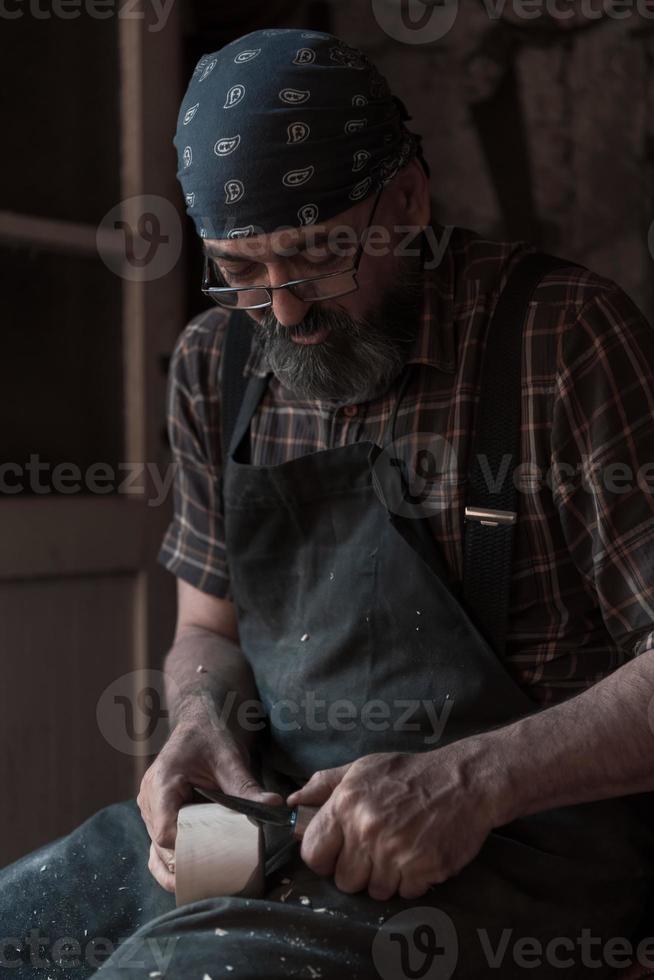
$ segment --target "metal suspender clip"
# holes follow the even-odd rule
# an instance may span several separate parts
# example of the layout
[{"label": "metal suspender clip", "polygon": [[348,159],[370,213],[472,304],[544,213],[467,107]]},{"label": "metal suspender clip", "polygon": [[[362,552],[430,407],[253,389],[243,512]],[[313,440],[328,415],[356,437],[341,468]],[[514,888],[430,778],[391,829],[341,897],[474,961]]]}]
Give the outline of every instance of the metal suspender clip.
[{"label": "metal suspender clip", "polygon": [[515,524],[517,515],[516,512],[474,507],[465,507],[465,520],[477,520],[481,525],[496,527],[500,525],[506,525]]}]

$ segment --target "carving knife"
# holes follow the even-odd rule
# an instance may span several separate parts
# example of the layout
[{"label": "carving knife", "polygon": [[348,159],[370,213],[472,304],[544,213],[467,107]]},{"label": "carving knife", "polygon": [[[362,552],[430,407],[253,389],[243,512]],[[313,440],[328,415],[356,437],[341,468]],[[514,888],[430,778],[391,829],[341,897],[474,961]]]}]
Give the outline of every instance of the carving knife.
[{"label": "carving knife", "polygon": [[298,840],[302,838],[310,821],[317,813],[319,808],[305,805],[299,805],[293,808],[283,805],[269,805],[225,793],[216,789],[210,789],[193,786],[194,791],[210,801],[218,803],[230,809],[244,814],[261,823],[267,823],[289,827],[292,831],[293,837]]}]

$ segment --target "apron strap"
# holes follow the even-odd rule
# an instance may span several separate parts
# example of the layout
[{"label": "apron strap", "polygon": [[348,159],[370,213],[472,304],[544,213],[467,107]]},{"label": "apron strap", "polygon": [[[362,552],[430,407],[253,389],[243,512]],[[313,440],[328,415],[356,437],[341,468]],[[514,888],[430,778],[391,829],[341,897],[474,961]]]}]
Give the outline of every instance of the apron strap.
[{"label": "apron strap", "polygon": [[233,434],[249,378],[244,376],[243,371],[249,355],[253,336],[252,322],[245,312],[237,309],[232,312],[226,331],[224,346],[222,377],[222,433],[223,471]]},{"label": "apron strap", "polygon": [[514,471],[520,460],[521,414],[521,381],[523,328],[532,294],[542,277],[555,268],[580,264],[538,251],[529,254],[519,262],[502,290],[489,326],[481,373],[481,385],[469,466],[469,486],[465,510],[463,594],[464,602],[472,619],[499,656],[505,652],[511,582],[514,531],[518,510],[518,494],[514,482]]}]

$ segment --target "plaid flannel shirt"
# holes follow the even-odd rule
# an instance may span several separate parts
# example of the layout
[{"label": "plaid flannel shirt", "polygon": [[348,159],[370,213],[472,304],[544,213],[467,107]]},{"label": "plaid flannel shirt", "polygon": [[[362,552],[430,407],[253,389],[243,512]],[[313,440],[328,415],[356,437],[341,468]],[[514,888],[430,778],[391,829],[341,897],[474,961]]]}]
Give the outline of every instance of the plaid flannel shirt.
[{"label": "plaid flannel shirt", "polygon": [[[576,694],[654,645],[654,330],[623,290],[611,280],[582,268],[569,267],[546,274],[531,300],[523,337],[521,453],[525,469],[521,478],[506,653],[506,667],[531,697],[546,705]],[[499,295],[516,261],[535,247],[526,242],[492,242],[467,229],[453,228],[442,260],[425,263],[422,325],[411,360],[413,374],[397,413],[395,437],[416,450],[434,433],[450,450],[448,476],[433,482],[429,522],[453,582],[460,582],[468,462],[486,330]],[[171,362],[168,392],[168,431],[175,466],[174,515],[160,549],[159,560],[174,574],[213,596],[231,598],[229,564],[239,556],[226,554],[219,482],[222,468],[220,371],[222,346],[230,313],[214,306],[188,323],[178,339]],[[376,400],[349,405],[297,399],[272,376],[251,426],[252,463],[273,466],[295,457],[365,439],[379,441],[395,402],[399,380]],[[244,373],[265,375],[269,370],[255,340]],[[433,222],[438,241],[447,230]]]}]

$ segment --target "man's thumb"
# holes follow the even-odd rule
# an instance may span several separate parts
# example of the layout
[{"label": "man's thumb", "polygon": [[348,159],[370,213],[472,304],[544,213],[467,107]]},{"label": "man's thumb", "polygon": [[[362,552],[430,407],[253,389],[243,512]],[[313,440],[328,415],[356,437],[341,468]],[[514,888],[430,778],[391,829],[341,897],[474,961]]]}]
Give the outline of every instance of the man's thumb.
[{"label": "man's thumb", "polygon": [[284,803],[284,799],[280,794],[267,791],[262,787],[247,768],[238,762],[234,762],[229,768],[221,768],[216,774],[218,784],[223,792],[269,805],[279,805]]}]

